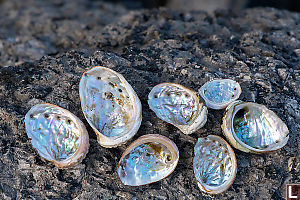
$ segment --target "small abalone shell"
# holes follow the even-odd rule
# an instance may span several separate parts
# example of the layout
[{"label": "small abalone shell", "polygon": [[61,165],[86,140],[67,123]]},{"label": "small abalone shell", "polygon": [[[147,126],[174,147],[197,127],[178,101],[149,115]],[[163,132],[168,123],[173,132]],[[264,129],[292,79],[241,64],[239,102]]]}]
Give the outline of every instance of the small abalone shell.
[{"label": "small abalone shell", "polygon": [[173,172],[177,165],[179,158],[179,152],[177,147],[174,142],[167,138],[161,135],[155,134],[149,134],[141,137],[132,143],[126,150],[123,154],[120,160],[118,167],[118,174],[123,184],[131,186],[136,186],[143,185],[155,182],[160,180],[166,177]]},{"label": "small abalone shell", "polygon": [[224,135],[228,138],[229,142],[236,148],[244,152],[261,153],[272,151],[279,149],[286,145],[289,138],[289,131],[287,127],[283,121],[272,111],[268,109],[264,106],[256,103],[248,102],[235,101],[227,107],[225,114],[223,118],[223,122],[222,127]]},{"label": "small abalone shell", "polygon": [[198,91],[200,95],[204,100],[205,101],[208,108],[217,109],[223,109],[227,107],[230,103],[238,99],[241,93],[241,88],[239,84],[235,81],[228,79],[220,79],[218,80],[213,80],[206,83],[201,87]]},{"label": "small abalone shell", "polygon": [[93,128],[97,135],[99,144],[105,147],[115,147],[124,143],[135,135],[139,128],[141,123],[142,117],[141,118],[142,109],[140,101],[138,97],[131,86],[122,75],[110,69],[103,67],[94,67],[84,73],[80,81],[80,96],[83,113],[91,127]]},{"label": "small abalone shell", "polygon": [[162,83],[155,86],[151,91],[148,96],[148,102],[150,109],[154,111],[159,118],[167,122],[172,124],[181,130],[184,134],[190,134],[194,132],[200,128],[204,126],[207,120],[207,109],[205,105],[201,102],[197,94],[193,91],[181,85],[173,83]]},{"label": "small abalone shell", "polygon": [[216,194],[221,193],[227,190],[231,185],[234,181],[237,171],[237,165],[236,158],[234,152],[227,142],[219,136],[214,135],[210,135],[205,138],[199,138],[194,149],[195,156],[193,160],[193,166],[196,179],[197,179],[199,188],[203,191],[210,194]]},{"label": "small abalone shell", "polygon": [[38,152],[40,156],[54,163],[57,167],[62,168],[71,166],[81,161],[85,156],[88,151],[89,143],[89,139],[88,134],[84,125],[77,117],[67,110],[51,104],[37,104],[31,108],[25,117],[25,124],[28,137],[31,138],[31,142],[33,146]]}]

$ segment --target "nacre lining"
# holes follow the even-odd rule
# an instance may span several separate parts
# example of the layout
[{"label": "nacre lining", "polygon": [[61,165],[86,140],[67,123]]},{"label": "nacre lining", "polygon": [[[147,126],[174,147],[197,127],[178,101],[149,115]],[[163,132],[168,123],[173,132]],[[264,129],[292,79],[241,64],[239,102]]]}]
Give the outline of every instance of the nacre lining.
[{"label": "nacre lining", "polygon": [[229,139],[233,146],[243,151],[249,152],[260,153],[276,150],[284,146],[287,142],[289,138],[289,132],[287,127],[283,121],[273,112],[262,105],[254,103],[248,102],[242,102],[238,101],[233,103],[229,106],[223,119],[223,123],[222,128],[224,133]]},{"label": "nacre lining", "polygon": [[137,131],[141,123],[141,104],[139,99],[132,88],[122,75],[110,69],[103,67],[95,67],[85,72],[80,81],[80,94],[82,109],[87,120],[97,134],[99,143],[103,146],[108,147],[112,147],[117,146],[125,142],[132,137]]},{"label": "nacre lining", "polygon": [[29,112],[25,115],[25,121],[26,131],[29,138],[31,138],[31,142],[33,146],[37,150],[41,157],[53,162],[59,167],[65,167],[70,166],[80,161],[84,157],[88,150],[89,143],[88,142],[88,134],[82,122],[74,115],[68,111],[64,109],[54,105],[48,104],[38,104],[31,108]]},{"label": "nacre lining", "polygon": [[239,84],[235,81],[228,79],[221,79],[217,80],[213,80],[206,83],[199,89],[199,93],[206,103],[207,107],[214,109],[221,109],[225,108],[232,102],[239,98],[239,97],[241,93],[241,88]]},{"label": "nacre lining", "polygon": [[168,176],[175,168],[177,164],[179,158],[179,154],[178,150],[176,146],[172,141],[165,137],[160,135],[153,134],[149,134],[141,137],[129,146],[123,155],[119,163],[118,170],[118,174],[121,180],[125,185],[136,186],[147,184],[158,181]]},{"label": "nacre lining", "polygon": [[205,138],[199,138],[194,149],[195,155],[193,160],[193,164],[195,176],[198,182],[198,185],[202,191],[206,192],[210,194],[215,194],[223,192],[228,189],[233,182],[235,178],[237,169],[237,165],[235,155],[231,147],[227,144],[225,140],[218,136],[210,135]]},{"label": "nacre lining", "polygon": [[207,118],[207,109],[202,102],[200,102],[199,98],[195,92],[178,84],[170,83],[161,83],[153,88],[148,96],[148,102],[150,109],[154,111],[159,118],[178,127],[180,130],[186,134],[189,134],[194,132],[200,128],[203,127],[206,122]]}]

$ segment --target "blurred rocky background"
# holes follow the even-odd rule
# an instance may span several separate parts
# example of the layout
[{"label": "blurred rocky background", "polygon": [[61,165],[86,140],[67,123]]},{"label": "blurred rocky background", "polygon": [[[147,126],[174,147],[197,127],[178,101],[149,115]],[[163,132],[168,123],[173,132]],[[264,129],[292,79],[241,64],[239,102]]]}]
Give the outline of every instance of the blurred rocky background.
[{"label": "blurred rocky background", "polygon": [[[50,0],[0,0],[0,199],[171,199],[281,199],[285,199],[286,183],[299,183],[300,169],[300,18],[299,9],[298,1],[238,1],[190,0],[142,1]],[[285,147],[275,152],[261,155],[248,154],[235,150],[238,166],[237,176],[232,186],[223,194],[211,196],[201,192],[194,177],[192,163],[194,146],[198,138],[212,134],[222,136],[221,126],[223,111],[209,110],[208,122],[200,131],[188,136],[183,134],[173,126],[158,119],[147,105],[147,96],[153,86],[162,82],[172,82],[181,84],[196,91],[207,81],[214,78],[230,78],[239,82],[243,90],[240,100],[260,103],[265,105],[276,113],[287,125],[290,131],[290,139]],[[78,83],[83,72],[96,64],[109,67],[121,73],[133,87],[141,100],[143,108],[143,122],[136,136],[126,144],[114,149],[104,149],[97,143],[95,135],[82,114],[78,92]],[[82,163],[68,170],[61,170],[45,160],[41,159],[28,140],[24,125],[24,116],[31,106],[42,102],[46,102],[58,105],[69,110],[76,115],[85,123],[90,135],[90,150]],[[151,133],[163,134],[173,140],[179,148],[180,158],[177,168],[170,176],[163,180],[149,185],[138,187],[126,187],[119,181],[116,171],[116,166],[125,148],[135,139],[142,135]],[[272,6],[277,8],[251,8],[257,6]]]},{"label": "blurred rocky background", "polygon": [[135,8],[155,8],[163,6],[173,9],[180,10],[188,11],[197,10],[201,10],[206,11],[211,13],[217,9],[229,9],[235,12],[239,12],[241,10],[246,8],[259,7],[272,7],[276,8],[289,10],[294,11],[300,11],[300,0],[106,0],[112,2],[119,2],[123,4],[128,8],[134,9]]}]

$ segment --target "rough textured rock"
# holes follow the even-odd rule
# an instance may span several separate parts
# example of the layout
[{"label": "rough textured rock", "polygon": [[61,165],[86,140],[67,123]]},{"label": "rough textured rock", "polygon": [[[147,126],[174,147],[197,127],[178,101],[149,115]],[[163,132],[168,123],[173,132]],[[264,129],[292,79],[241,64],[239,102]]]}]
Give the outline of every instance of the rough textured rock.
[{"label": "rough textured rock", "polygon": [[[127,14],[114,16],[115,23],[107,25],[91,21],[94,17],[82,19],[79,12],[71,17],[65,16],[57,22],[52,18],[35,24],[43,30],[38,38],[39,31],[28,29],[20,18],[8,11],[12,17],[11,22],[15,22],[13,27],[8,21],[4,27],[3,12],[1,14],[1,35],[1,65],[24,64],[0,67],[0,199],[7,199],[285,199],[285,184],[299,182],[300,170],[300,14],[266,8],[248,10],[235,14],[221,10],[212,15],[202,12],[182,13],[163,9],[157,10],[131,11]],[[246,154],[235,149],[238,165],[238,173],[235,181],[228,191],[219,195],[209,196],[200,191],[194,177],[192,161],[193,157],[193,149],[198,137],[215,134],[223,137],[221,131],[222,111],[209,110],[207,125],[199,131],[189,136],[182,134],[179,130],[157,118],[147,105],[147,96],[153,86],[162,82],[175,82],[195,90],[212,78],[232,78],[240,83],[243,91],[240,99],[264,104],[285,121],[290,131],[290,140],[284,148],[272,153],[261,155]],[[102,65],[113,69],[121,73],[133,87],[141,100],[143,108],[143,121],[140,129],[134,139],[145,134],[156,133],[167,136],[176,143],[180,151],[180,158],[178,166],[170,176],[163,180],[149,185],[138,187],[123,186],[117,176],[116,167],[123,151],[130,142],[118,148],[106,149],[97,144],[96,136],[84,118],[81,110],[78,91],[78,85],[81,74],[87,69],[96,65]],[[66,108],[83,120],[90,134],[90,150],[82,163],[68,170],[61,170],[39,157],[27,138],[24,125],[24,116],[30,107],[41,102],[48,102]],[[28,41],[37,40],[48,33],[49,37],[36,43],[45,45],[45,51],[36,56],[30,52],[27,57],[15,50]],[[47,16],[46,12],[30,13],[30,8],[24,8],[25,17],[24,21],[34,21]],[[18,43],[10,42],[10,38],[17,34],[27,38]],[[75,23],[71,32],[68,32],[69,23]],[[61,24],[60,28],[50,29],[56,24]],[[33,45],[31,52],[40,51]],[[82,49],[62,53],[77,47]],[[78,37],[73,34],[77,31],[83,37]],[[53,53],[44,53],[49,50],[52,45]],[[82,26],[91,27],[83,31]],[[59,12],[55,6],[53,12]],[[5,49],[11,49],[9,54]],[[40,60],[32,61],[42,56]]]},{"label": "rough textured rock", "polygon": [[0,1],[0,65],[13,65],[20,64],[24,62],[39,59],[45,55],[52,55],[79,47],[84,48],[95,48],[94,40],[105,25],[116,22],[118,17],[129,11],[121,5],[117,4],[111,4],[106,2],[89,0],[78,0],[74,1],[66,0],[55,0],[51,1],[37,0],[24,0],[26,1],[13,0],[3,1],[1,5],[1,0]]}]

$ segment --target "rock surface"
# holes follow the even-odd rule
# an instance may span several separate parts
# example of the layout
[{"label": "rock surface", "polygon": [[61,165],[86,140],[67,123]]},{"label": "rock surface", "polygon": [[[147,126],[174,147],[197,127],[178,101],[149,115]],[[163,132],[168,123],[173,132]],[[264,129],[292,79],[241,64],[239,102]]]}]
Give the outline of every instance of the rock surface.
[{"label": "rock surface", "polygon": [[[95,1],[77,1],[82,3],[75,4],[57,0],[53,5],[38,1],[15,1],[5,1],[1,4],[0,21],[0,102],[0,199],[285,199],[285,184],[299,182],[300,170],[300,14],[268,8],[250,9],[236,14],[225,11],[218,11],[211,15],[201,12],[182,13],[164,9],[126,12],[125,8]],[[193,149],[198,137],[214,134],[222,137],[221,126],[223,111],[209,110],[207,125],[199,131],[189,136],[182,134],[179,130],[157,118],[147,105],[147,96],[153,86],[162,82],[172,82],[181,84],[196,91],[207,81],[215,78],[230,78],[240,82],[242,89],[241,100],[264,104],[276,113],[287,125],[290,131],[290,139],[285,147],[273,153],[258,155],[249,154],[236,150],[238,169],[236,180],[226,193],[212,196],[202,193],[198,187],[193,171]],[[113,69],[121,73],[133,87],[141,100],[143,108],[143,120],[140,130],[130,142],[118,148],[106,149],[97,144],[95,134],[84,118],[81,110],[78,91],[79,78],[85,70],[96,65],[102,65]],[[81,164],[67,170],[58,169],[52,164],[41,159],[27,138],[24,125],[24,117],[30,107],[42,101],[58,105],[69,110],[83,120],[90,134],[90,147],[89,152]],[[179,164],[173,173],[164,180],[149,185],[138,187],[123,186],[117,175],[116,167],[123,151],[135,139],[142,135],[151,133],[166,135],[176,143],[180,152]],[[38,2],[36,6],[44,8],[41,10],[31,7],[34,2]],[[98,6],[81,6],[87,2]]]},{"label": "rock surface", "polygon": [[45,55],[55,55],[78,47],[91,49],[97,47],[94,43],[99,34],[105,25],[116,22],[120,16],[128,12],[122,5],[109,3],[100,1],[84,0],[68,1],[70,0],[55,0],[51,1],[37,0],[26,0],[22,1],[16,0],[6,0],[1,3],[0,1],[0,65],[16,65],[28,61],[39,59]]}]

